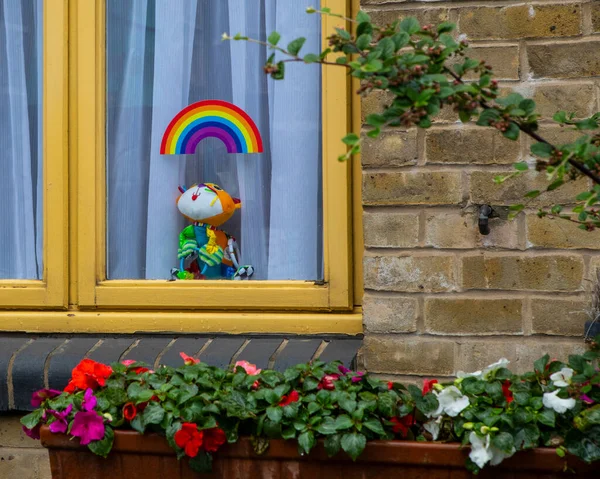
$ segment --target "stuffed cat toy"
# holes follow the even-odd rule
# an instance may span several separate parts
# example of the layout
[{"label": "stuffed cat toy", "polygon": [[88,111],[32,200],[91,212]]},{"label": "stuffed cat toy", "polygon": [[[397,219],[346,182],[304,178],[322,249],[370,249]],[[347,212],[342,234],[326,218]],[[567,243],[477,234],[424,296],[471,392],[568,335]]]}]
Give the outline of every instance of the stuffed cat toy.
[{"label": "stuffed cat toy", "polygon": [[182,230],[179,236],[178,258],[180,262],[179,269],[174,268],[171,272],[172,279],[232,279],[236,280],[249,279],[255,271],[252,266],[239,264],[240,256],[240,251],[235,238],[218,228],[231,218],[236,210],[241,209],[241,203],[239,199],[233,198],[219,186],[211,183],[193,185],[188,189],[182,186],[178,187],[181,193],[177,201],[177,207],[181,214],[193,223]]}]

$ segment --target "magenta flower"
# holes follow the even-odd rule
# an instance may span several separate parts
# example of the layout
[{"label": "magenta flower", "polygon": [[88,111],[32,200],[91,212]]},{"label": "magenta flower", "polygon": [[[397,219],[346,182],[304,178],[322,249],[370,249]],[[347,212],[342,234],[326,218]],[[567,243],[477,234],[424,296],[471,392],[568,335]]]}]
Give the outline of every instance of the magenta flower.
[{"label": "magenta flower", "polygon": [[361,381],[364,374],[363,372],[356,372],[354,377],[351,378],[352,383],[356,383]]},{"label": "magenta flower", "polygon": [[51,399],[60,395],[62,392],[57,390],[49,389],[42,389],[33,393],[31,400],[32,407],[37,408],[41,407],[42,402],[47,399]]},{"label": "magenta flower", "polygon": [[60,412],[51,410],[47,411],[56,419],[50,424],[49,428],[52,433],[66,433],[68,426],[67,418],[73,408],[71,404],[62,412]]},{"label": "magenta flower", "polygon": [[345,375],[350,372],[351,372],[351,370],[342,365],[340,365],[339,364],[338,369],[343,375]]},{"label": "magenta flower", "polygon": [[97,401],[96,397],[93,395],[93,391],[90,387],[85,392],[82,404],[82,409],[87,412],[91,411],[96,407]]},{"label": "magenta flower", "polygon": [[100,440],[104,438],[105,429],[103,417],[93,411],[88,412],[77,412],[74,418],[71,430],[71,435],[80,438],[80,445],[86,445],[93,441]]},{"label": "magenta flower", "polygon": [[580,397],[580,398],[584,403],[589,404],[593,404],[595,401],[588,396],[584,394],[583,393]]},{"label": "magenta flower", "polygon": [[39,423],[31,429],[28,428],[24,426],[22,428],[25,434],[32,439],[36,439],[36,440],[40,439],[40,433],[41,423]]}]

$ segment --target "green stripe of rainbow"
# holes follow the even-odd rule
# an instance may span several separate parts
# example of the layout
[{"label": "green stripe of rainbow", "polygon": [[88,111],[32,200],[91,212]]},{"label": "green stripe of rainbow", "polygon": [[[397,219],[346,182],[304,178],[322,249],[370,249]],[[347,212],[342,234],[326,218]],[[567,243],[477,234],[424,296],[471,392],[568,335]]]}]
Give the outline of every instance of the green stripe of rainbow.
[{"label": "green stripe of rainbow", "polygon": [[218,138],[225,144],[229,153],[259,153],[263,151],[263,145],[260,133],[255,123],[246,112],[231,103],[220,100],[206,100],[192,104],[180,112],[171,122],[164,133],[161,145],[160,154],[166,155],[185,154],[193,154],[199,142],[208,137]]}]

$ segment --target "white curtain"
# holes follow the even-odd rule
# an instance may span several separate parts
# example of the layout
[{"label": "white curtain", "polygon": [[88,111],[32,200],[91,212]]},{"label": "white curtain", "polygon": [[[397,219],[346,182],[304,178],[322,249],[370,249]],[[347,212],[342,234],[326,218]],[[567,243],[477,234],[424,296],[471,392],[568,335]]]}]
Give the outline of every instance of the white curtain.
[{"label": "white curtain", "polygon": [[42,0],[0,0],[0,279],[41,279],[43,269],[42,188],[42,146]]},{"label": "white curtain", "polygon": [[[309,0],[107,0],[107,56],[108,248],[108,278],[113,279],[166,279],[177,261],[178,232],[187,224],[175,206],[178,185],[199,182],[217,183],[232,195],[242,198],[242,210],[221,227],[237,238],[242,250],[242,263],[255,266],[255,279],[284,279],[313,280],[322,278],[321,121],[320,69],[317,65],[288,64],[286,81],[274,82],[261,71],[268,53],[264,47],[243,42],[221,42],[221,34],[239,32],[264,40],[273,29],[282,32],[282,45],[299,35],[308,38],[303,52],[318,52],[320,48],[320,17],[303,13],[314,2]],[[262,133],[265,149],[264,154],[244,155],[227,154],[223,144],[213,139],[203,140],[195,155],[160,156],[159,148],[164,130],[172,118],[187,105],[203,99],[221,99],[235,103],[249,113]]]}]

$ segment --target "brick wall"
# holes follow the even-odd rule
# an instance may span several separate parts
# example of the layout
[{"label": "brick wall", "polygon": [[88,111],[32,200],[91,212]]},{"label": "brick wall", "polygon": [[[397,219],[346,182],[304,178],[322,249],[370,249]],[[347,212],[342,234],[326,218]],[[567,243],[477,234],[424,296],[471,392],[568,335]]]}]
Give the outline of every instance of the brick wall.
[{"label": "brick wall", "polygon": [[[512,162],[528,159],[529,141],[510,142],[494,130],[458,123],[453,112],[444,111],[430,130],[386,131],[379,140],[366,140],[363,155],[363,189],[365,248],[365,286],[364,317],[366,338],[362,357],[368,371],[410,379],[420,375],[452,376],[458,370],[475,370],[505,355],[517,370],[530,368],[534,359],[546,352],[560,358],[583,348],[582,335],[589,295],[589,279],[600,260],[600,233],[585,233],[564,220],[537,219],[534,208],[514,221],[492,219],[490,236],[480,236],[477,227],[477,205],[505,206],[521,201],[523,193],[544,184],[543,177],[531,174],[498,187],[491,179],[500,172],[510,171]],[[515,90],[536,100],[545,119],[561,108],[585,115],[598,111],[600,62],[600,2],[587,0],[513,1],[496,0],[416,1],[362,0],[362,7],[380,24],[402,16],[415,16],[423,23],[452,20],[471,42],[471,56],[491,63],[504,91]],[[540,197],[532,206],[570,200],[585,180]],[[384,93],[363,99],[362,115],[374,112],[389,100]],[[568,140],[569,133],[543,120],[542,134],[559,142]]]},{"label": "brick wall", "polygon": [[50,479],[51,475],[47,449],[42,448],[39,441],[35,441],[26,436],[22,431],[22,427],[19,422],[20,415],[0,415],[0,478],[5,479]]}]

